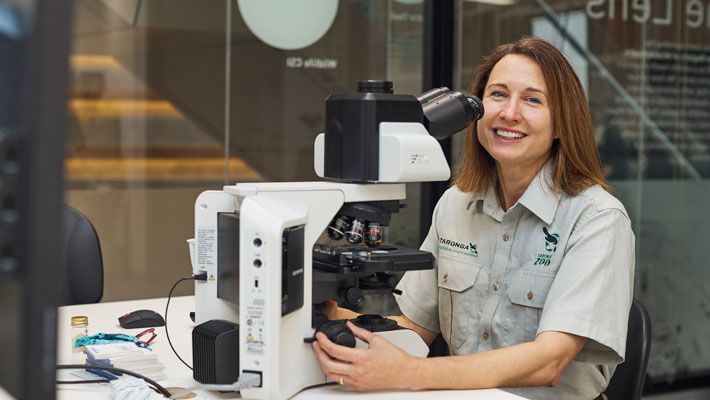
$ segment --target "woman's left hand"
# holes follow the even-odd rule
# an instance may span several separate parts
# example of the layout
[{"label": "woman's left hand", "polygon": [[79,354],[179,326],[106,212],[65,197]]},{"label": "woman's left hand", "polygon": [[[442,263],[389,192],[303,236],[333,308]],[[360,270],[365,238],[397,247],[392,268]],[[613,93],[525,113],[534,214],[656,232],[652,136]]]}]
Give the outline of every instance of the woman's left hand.
[{"label": "woman's left hand", "polygon": [[356,337],[369,344],[369,348],[354,348],[338,345],[329,340],[325,334],[318,332],[316,336],[318,340],[312,343],[317,358],[323,370],[329,379],[357,390],[367,390],[393,388],[410,388],[408,382],[411,378],[411,372],[417,358],[408,354],[382,337],[362,328],[356,326],[348,321],[347,325]]}]

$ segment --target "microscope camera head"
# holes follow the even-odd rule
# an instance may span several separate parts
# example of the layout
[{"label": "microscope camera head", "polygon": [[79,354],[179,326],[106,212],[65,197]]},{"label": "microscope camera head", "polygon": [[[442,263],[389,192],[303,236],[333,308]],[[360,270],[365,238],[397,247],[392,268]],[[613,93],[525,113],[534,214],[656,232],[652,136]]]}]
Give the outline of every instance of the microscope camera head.
[{"label": "microscope camera head", "polygon": [[317,175],[331,181],[359,183],[390,183],[440,181],[450,178],[450,170],[437,139],[445,139],[482,117],[484,110],[480,99],[444,87],[433,89],[419,96],[394,94],[390,81],[358,81],[358,93],[331,94],[326,100],[326,132],[317,136],[314,146],[314,165]]}]

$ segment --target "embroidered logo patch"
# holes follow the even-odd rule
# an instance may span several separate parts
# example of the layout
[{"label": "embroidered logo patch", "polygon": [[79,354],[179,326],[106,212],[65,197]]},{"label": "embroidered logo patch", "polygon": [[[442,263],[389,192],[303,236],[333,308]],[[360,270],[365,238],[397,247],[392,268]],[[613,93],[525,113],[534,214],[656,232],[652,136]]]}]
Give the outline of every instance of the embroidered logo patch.
[{"label": "embroidered logo patch", "polygon": [[439,249],[450,252],[464,255],[477,258],[478,256],[477,245],[470,243],[466,244],[440,237],[440,242]]},{"label": "embroidered logo patch", "polygon": [[545,242],[545,249],[547,253],[539,253],[534,263],[536,265],[549,266],[551,262],[552,255],[556,251],[559,240],[560,235],[556,233],[550,233],[545,226],[542,229],[544,234]]},{"label": "embroidered logo patch", "polygon": [[550,252],[554,253],[556,250],[559,237],[560,237],[559,234],[555,233],[550,234],[545,226],[544,228],[543,226],[543,232],[545,235],[545,249],[549,252]]}]

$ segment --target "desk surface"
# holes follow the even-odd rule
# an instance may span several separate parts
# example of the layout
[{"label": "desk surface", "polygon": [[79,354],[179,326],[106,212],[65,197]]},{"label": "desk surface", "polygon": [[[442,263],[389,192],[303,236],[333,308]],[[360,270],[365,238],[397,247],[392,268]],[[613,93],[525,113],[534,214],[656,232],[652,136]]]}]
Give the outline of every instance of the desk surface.
[{"label": "desk surface", "polygon": [[[58,313],[57,364],[83,363],[83,359],[71,353],[71,331],[70,320],[72,316],[85,315],[89,320],[89,334],[104,333],[126,333],[135,335],[144,329],[127,330],[120,327],[117,320],[122,314],[141,309],[151,309],[164,315],[167,298],[152,299],[60,307]],[[435,391],[412,392],[399,390],[395,391],[356,392],[340,386],[332,384],[307,389],[294,396],[291,400],[360,399],[377,399],[398,400],[442,398],[444,392],[447,399],[505,400],[523,399],[518,396],[499,390]],[[194,324],[189,317],[189,312],[194,310],[194,296],[176,297],[171,300],[168,322],[172,344],[183,359],[188,363],[192,364],[191,347],[191,332]],[[165,333],[164,327],[160,327],[155,329],[158,335],[151,346],[165,366],[167,379],[158,382],[165,387],[187,387],[196,384],[192,377],[192,371],[179,361],[170,348]],[[108,384],[82,384],[80,385],[57,385],[57,400],[111,399],[110,390]],[[210,391],[198,390],[196,399],[221,399],[240,398],[237,393],[222,394]],[[59,380],[78,380],[67,370],[59,370],[57,376]],[[162,399],[156,392],[150,399]]]}]

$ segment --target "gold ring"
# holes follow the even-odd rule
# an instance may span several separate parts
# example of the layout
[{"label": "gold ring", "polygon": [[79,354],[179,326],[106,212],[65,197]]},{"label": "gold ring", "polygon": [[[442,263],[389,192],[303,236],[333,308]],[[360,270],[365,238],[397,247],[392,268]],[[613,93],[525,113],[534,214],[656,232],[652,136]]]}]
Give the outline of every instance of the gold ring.
[{"label": "gold ring", "polygon": [[339,380],[339,384],[342,385],[343,385],[343,375],[341,375]]}]

